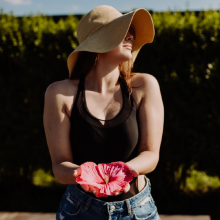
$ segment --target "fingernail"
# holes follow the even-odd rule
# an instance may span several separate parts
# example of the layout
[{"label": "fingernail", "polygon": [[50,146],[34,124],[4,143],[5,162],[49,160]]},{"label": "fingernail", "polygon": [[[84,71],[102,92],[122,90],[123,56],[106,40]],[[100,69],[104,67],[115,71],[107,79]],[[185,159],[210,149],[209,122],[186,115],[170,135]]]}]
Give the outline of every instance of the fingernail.
[{"label": "fingernail", "polygon": [[77,170],[75,170],[74,173],[75,176],[77,174]]},{"label": "fingernail", "polygon": [[94,195],[96,192],[97,191],[93,191]]}]

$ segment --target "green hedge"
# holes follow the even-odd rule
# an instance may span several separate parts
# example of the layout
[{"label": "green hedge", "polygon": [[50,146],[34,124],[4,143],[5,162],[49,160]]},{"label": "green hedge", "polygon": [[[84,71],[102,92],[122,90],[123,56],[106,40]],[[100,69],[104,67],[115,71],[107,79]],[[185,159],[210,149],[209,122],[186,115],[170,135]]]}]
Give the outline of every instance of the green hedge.
[{"label": "green hedge", "polygon": [[[189,168],[193,168],[204,171],[211,175],[220,175],[220,162],[219,157],[220,143],[219,138],[220,118],[219,114],[220,110],[219,104],[220,96],[219,86],[220,80],[220,13],[216,11],[210,11],[200,12],[198,16],[191,12],[187,11],[183,14],[177,12],[153,13],[153,17],[156,33],[154,42],[143,47],[136,60],[134,70],[138,72],[146,72],[155,76],[158,80],[160,85],[165,108],[165,122],[160,161],[155,171],[149,175],[156,190],[165,196],[169,193],[179,189],[185,182]],[[72,15],[60,20],[56,23],[49,17],[40,15],[18,18],[10,14],[6,14],[2,11],[0,15],[0,54],[1,72],[0,76],[1,112],[1,130],[0,135],[1,139],[0,158],[0,183],[8,183],[31,182],[33,172],[39,168],[51,171],[51,163],[44,133],[42,120],[45,90],[50,83],[67,78],[68,74],[66,62],[67,57],[78,44],[76,37],[76,31],[78,19]]]},{"label": "green hedge", "polygon": [[[160,86],[165,108],[165,117],[164,132],[161,149],[161,158],[155,172],[151,175],[155,182],[161,177],[160,183],[158,187],[170,189],[179,189],[181,185],[184,185],[189,169],[195,169],[204,171],[211,175],[216,175],[220,176],[220,163],[219,156],[220,144],[219,140],[220,118],[220,107],[219,103],[220,97],[220,89],[219,85],[220,81],[220,13],[215,11],[204,11],[197,16],[192,12],[187,12],[183,15],[179,13],[154,13],[153,18],[156,29],[156,35],[154,43],[147,45],[141,50],[136,62],[136,70],[152,74],[158,79]],[[179,177],[175,178],[179,172]],[[181,174],[179,171],[181,167]]]},{"label": "green hedge", "polygon": [[16,180],[16,182],[31,182],[33,171],[39,168],[43,168],[47,170],[51,170],[51,163],[44,133],[42,115],[43,117],[44,94],[48,85],[55,81],[64,79],[68,77],[66,60],[68,55],[77,46],[76,31],[78,19],[73,15],[66,18],[65,21],[61,19],[57,24],[51,18],[41,15],[17,18],[12,15],[0,13],[0,53],[1,73],[0,78],[1,110],[1,138],[0,159],[0,182],[13,182],[9,180]]}]

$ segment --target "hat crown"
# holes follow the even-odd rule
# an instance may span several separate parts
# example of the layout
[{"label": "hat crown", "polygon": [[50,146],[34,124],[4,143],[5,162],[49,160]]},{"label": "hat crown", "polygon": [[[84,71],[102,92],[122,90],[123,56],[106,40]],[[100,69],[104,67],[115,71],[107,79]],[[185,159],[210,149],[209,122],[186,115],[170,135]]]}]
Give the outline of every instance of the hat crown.
[{"label": "hat crown", "polygon": [[121,16],[122,16],[122,14],[114,8],[110,6],[105,5],[101,5],[91,10],[86,16],[81,19],[78,25],[77,30],[77,38],[80,44],[90,35],[104,25],[105,25],[117,18]]}]

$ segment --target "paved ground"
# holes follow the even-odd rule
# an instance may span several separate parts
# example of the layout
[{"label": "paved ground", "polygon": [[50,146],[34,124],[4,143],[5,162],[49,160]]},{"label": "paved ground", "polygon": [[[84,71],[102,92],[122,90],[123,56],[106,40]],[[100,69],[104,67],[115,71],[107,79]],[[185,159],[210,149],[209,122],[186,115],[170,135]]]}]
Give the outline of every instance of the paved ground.
[{"label": "paved ground", "polygon": [[161,219],[162,220],[211,220],[211,218],[210,217],[206,215],[207,216],[203,215],[192,216],[184,215],[160,215]]},{"label": "paved ground", "polygon": [[[53,213],[38,213],[12,212],[0,212],[0,220],[55,220],[55,214]],[[180,215],[160,215],[161,219],[162,220],[210,220],[212,219],[208,216],[190,216],[184,215],[186,216]]]}]

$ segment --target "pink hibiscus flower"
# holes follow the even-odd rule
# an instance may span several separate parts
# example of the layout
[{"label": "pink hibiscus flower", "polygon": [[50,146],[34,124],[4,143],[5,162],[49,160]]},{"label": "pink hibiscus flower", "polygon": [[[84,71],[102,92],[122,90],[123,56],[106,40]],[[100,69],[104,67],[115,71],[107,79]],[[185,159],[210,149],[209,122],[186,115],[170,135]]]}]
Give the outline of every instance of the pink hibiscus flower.
[{"label": "pink hibiscus flower", "polygon": [[81,175],[75,179],[78,184],[85,184],[92,185],[98,188],[100,191],[99,197],[104,197],[102,196],[109,195],[107,196],[113,195],[118,191],[122,191],[123,189],[127,184],[128,183],[132,181],[133,177],[131,174],[130,169],[128,165],[122,162],[118,161],[119,162],[114,162],[107,164],[100,164],[96,165],[95,163],[91,162],[87,162],[83,164],[80,166],[81,170]]}]

